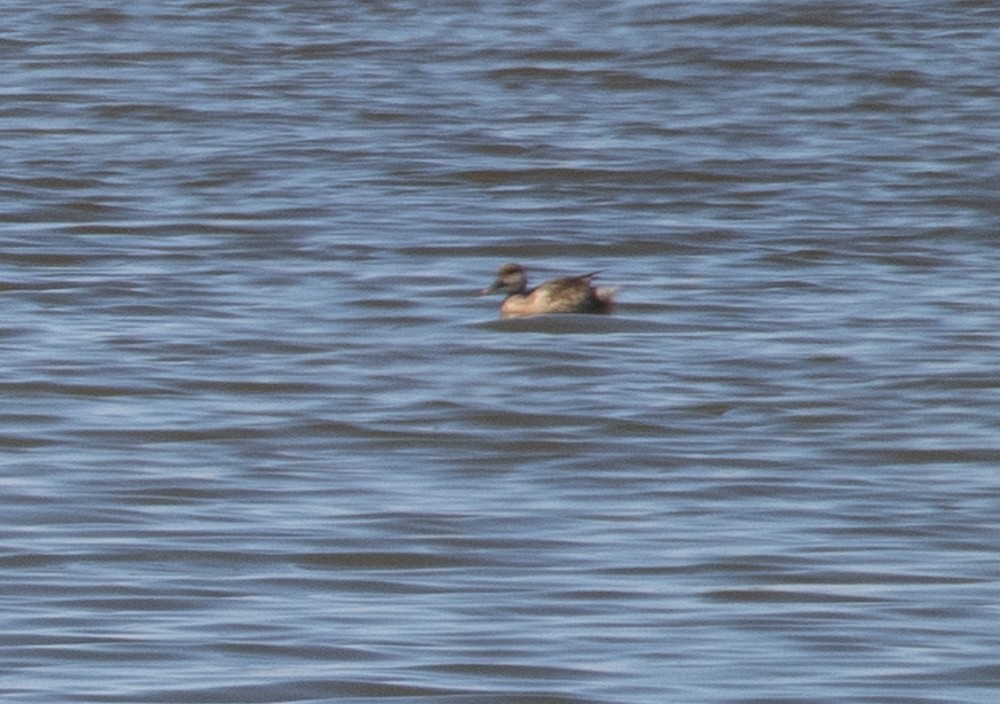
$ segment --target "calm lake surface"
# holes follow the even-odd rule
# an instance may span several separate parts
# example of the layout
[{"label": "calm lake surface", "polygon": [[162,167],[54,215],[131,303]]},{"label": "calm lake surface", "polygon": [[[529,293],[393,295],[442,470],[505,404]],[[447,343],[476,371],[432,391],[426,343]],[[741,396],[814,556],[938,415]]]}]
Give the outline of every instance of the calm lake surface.
[{"label": "calm lake surface", "polygon": [[[1,51],[0,350],[4,358],[0,412],[0,691],[4,702],[522,704],[994,704],[1000,692],[1000,10],[991,0],[940,2],[409,2],[12,2],[5,4]],[[498,320],[499,299],[476,296],[505,261],[525,263],[534,280],[601,269],[600,282],[620,287],[616,315]]]}]

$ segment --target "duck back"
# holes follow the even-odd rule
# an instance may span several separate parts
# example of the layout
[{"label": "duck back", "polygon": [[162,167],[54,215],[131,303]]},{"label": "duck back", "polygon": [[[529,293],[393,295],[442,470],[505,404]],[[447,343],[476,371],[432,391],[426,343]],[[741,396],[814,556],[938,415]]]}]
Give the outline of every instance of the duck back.
[{"label": "duck back", "polygon": [[597,271],[585,275],[555,279],[544,283],[529,292],[511,294],[504,301],[501,307],[501,317],[506,318],[533,315],[564,313],[591,313],[604,314],[612,312],[614,289],[606,287],[595,288],[590,284]]}]

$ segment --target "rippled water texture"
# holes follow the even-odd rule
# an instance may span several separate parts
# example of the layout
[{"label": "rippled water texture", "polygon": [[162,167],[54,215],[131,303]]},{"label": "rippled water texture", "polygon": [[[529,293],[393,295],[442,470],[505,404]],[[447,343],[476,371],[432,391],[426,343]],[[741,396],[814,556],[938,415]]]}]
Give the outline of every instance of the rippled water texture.
[{"label": "rippled water texture", "polygon": [[[320,2],[11,3],[5,7],[0,82],[0,288],[3,403],[0,407],[0,691],[4,702],[372,702],[536,704],[917,704],[994,703],[1000,691],[1000,245],[998,241],[1000,16],[993,2]],[[499,299],[476,296],[504,261],[523,262],[534,280],[601,269],[600,283],[621,287],[616,315],[498,320]]]}]

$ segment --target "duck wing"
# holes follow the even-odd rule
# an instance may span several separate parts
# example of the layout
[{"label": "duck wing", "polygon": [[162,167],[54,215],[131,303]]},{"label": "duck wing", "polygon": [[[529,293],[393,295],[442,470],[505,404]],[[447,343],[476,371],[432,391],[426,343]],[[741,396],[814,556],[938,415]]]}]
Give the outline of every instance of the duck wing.
[{"label": "duck wing", "polygon": [[599,272],[593,272],[587,274],[550,280],[542,284],[530,294],[540,312],[594,312],[605,305],[604,301],[596,295],[596,291],[591,287],[591,279]]}]

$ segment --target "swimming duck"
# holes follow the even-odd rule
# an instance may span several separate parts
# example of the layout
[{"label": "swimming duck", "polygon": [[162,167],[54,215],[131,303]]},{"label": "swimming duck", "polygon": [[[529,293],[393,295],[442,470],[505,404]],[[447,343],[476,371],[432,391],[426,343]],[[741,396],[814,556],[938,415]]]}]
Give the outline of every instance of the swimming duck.
[{"label": "swimming duck", "polygon": [[616,289],[608,287],[592,287],[591,282],[598,272],[550,280],[529,291],[527,287],[527,277],[524,269],[520,264],[508,263],[499,268],[496,281],[481,292],[483,295],[502,292],[507,294],[500,307],[500,318],[508,318],[557,313],[609,313],[612,308],[612,299]]}]

